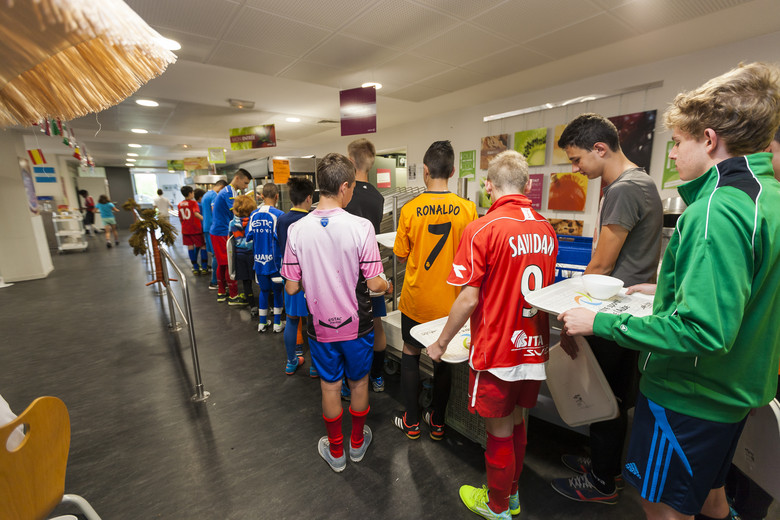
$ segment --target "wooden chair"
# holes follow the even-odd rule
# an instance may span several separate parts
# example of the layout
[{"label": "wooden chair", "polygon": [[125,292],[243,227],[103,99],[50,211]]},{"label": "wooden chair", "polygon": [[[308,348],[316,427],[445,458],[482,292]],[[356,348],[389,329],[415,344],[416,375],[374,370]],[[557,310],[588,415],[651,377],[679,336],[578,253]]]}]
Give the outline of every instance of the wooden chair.
[{"label": "wooden chair", "polygon": [[[61,502],[75,505],[88,520],[100,520],[99,516],[85,499],[77,495],[64,495],[65,477],[70,441],[70,425],[68,412],[64,403],[56,397],[40,397],[12,422],[0,427],[0,509],[2,518],[10,520],[44,520]],[[20,425],[26,425],[25,436],[19,446],[9,451],[7,445],[9,434]]]}]

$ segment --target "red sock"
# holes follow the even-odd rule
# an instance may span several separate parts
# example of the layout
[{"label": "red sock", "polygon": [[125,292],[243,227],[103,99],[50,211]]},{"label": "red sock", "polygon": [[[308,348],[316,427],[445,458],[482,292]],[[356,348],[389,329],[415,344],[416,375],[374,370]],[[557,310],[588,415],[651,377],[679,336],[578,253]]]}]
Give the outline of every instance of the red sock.
[{"label": "red sock", "polygon": [[360,448],[364,441],[363,427],[370,409],[370,405],[366,410],[359,412],[354,411],[350,405],[349,411],[352,416],[351,446],[354,448]]},{"label": "red sock", "polygon": [[499,513],[508,510],[510,490],[515,470],[515,465],[513,437],[496,437],[487,432],[487,443],[485,455],[489,502],[489,506],[494,512]]},{"label": "red sock", "polygon": [[519,477],[523,469],[525,452],[527,443],[527,434],[524,422],[514,426],[513,439],[515,462],[515,468],[514,477],[511,489],[511,494],[518,492],[518,485]]},{"label": "red sock", "polygon": [[336,458],[343,456],[343,438],[341,425],[343,412],[341,412],[336,418],[330,419],[322,415],[325,422],[330,447],[331,455]]}]

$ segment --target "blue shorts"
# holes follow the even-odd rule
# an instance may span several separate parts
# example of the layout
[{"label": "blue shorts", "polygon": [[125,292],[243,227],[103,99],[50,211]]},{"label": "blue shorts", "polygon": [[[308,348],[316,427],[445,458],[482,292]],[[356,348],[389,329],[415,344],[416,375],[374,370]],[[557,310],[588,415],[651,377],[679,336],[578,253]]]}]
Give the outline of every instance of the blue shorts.
[{"label": "blue shorts", "polygon": [[309,347],[313,365],[319,373],[321,379],[327,382],[340,382],[346,374],[347,379],[355,381],[360,380],[368,374],[372,366],[374,335],[373,331],[365,335],[352,340],[326,343],[309,338]]},{"label": "blue shorts", "polygon": [[373,316],[374,318],[383,317],[387,316],[386,303],[383,295],[376,297],[371,297],[372,308]]},{"label": "blue shorts", "polygon": [[302,290],[294,295],[289,295],[285,290],[284,295],[284,304],[287,316],[302,317],[308,316],[308,309],[304,293]]},{"label": "blue shorts", "polygon": [[723,486],[746,419],[736,423],[723,423],[700,419],[668,410],[648,399],[640,392],[636,404],[629,448],[623,472],[626,481],[638,490],[643,498],[654,503],[661,502],[686,515],[694,515],[699,513],[710,491]]},{"label": "blue shorts", "polygon": [[270,275],[264,275],[256,274],[256,280],[258,285],[262,291],[267,292],[272,291],[276,294],[279,290],[279,286],[283,287],[283,281],[278,283],[273,282],[271,278],[277,278],[281,279],[281,275],[277,272]]}]

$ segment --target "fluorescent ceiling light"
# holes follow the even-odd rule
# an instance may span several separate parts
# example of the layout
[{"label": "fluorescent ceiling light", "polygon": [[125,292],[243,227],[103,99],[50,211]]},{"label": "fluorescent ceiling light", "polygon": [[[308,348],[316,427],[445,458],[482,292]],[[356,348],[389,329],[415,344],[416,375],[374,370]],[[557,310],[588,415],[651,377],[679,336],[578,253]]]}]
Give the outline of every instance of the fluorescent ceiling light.
[{"label": "fluorescent ceiling light", "polygon": [[128,147],[135,148],[140,148],[143,146],[139,144],[128,144]]},{"label": "fluorescent ceiling light", "polygon": [[135,101],[138,105],[149,107],[155,107],[159,106],[159,103],[155,101],[146,99],[139,99]]},{"label": "fluorescent ceiling light", "polygon": [[136,166],[132,163],[125,163],[125,166],[132,167]]},{"label": "fluorescent ceiling light", "polygon": [[167,49],[171,51],[173,51],[181,49],[181,44],[178,42],[174,40],[166,38],[165,39],[164,37],[160,39],[160,43]]},{"label": "fluorescent ceiling light", "polygon": [[132,157],[138,157],[138,154],[137,153],[129,152],[128,151],[127,156]]},{"label": "fluorescent ceiling light", "polygon": [[126,161],[129,162],[136,162],[137,159],[133,158],[127,158]]},{"label": "fluorescent ceiling light", "polygon": [[373,87],[377,90],[381,89],[382,88],[382,84],[381,83],[373,82],[367,82],[362,84],[362,87],[365,88],[369,87]]},{"label": "fluorescent ceiling light", "polygon": [[300,122],[301,120],[300,118],[296,117],[287,117],[286,120],[287,122],[296,123]]},{"label": "fluorescent ceiling light", "polygon": [[148,133],[148,131],[144,129],[137,128],[133,128],[132,130],[131,128],[131,132],[139,134],[144,134]]}]

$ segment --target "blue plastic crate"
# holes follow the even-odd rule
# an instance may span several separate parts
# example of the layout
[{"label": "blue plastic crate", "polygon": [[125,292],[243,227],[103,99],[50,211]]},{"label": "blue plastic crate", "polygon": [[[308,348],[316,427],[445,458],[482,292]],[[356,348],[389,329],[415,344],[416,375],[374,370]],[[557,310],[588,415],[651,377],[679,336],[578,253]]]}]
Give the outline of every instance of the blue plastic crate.
[{"label": "blue plastic crate", "polygon": [[556,266],[555,283],[571,277],[577,273],[583,273],[591,259],[593,238],[587,237],[565,235],[558,235],[559,246]]}]

